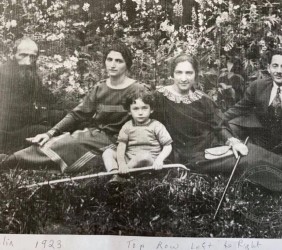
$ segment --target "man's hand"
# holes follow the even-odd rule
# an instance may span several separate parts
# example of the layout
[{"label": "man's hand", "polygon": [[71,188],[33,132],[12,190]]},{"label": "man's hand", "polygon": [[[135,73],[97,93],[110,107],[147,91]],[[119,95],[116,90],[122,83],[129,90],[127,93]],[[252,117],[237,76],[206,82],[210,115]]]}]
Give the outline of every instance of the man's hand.
[{"label": "man's hand", "polygon": [[242,156],[246,156],[248,153],[248,147],[244,144],[240,142],[241,143],[236,143],[232,145],[232,149],[236,159],[238,158],[238,157],[239,152]]},{"label": "man's hand", "polygon": [[232,147],[233,152],[237,160],[238,156],[238,152],[239,153],[244,156],[248,154],[249,153],[249,149],[248,148],[245,144],[241,143],[236,143],[238,144],[234,144]]},{"label": "man's hand", "polygon": [[239,140],[239,139],[233,137],[228,139],[226,144],[229,146],[231,146],[235,157],[237,159],[239,155],[239,152],[242,156],[246,156],[248,153],[248,147]]},{"label": "man's hand", "polygon": [[124,164],[120,164],[119,167],[119,173],[122,174],[128,174],[129,170],[129,169],[126,163],[122,163]]},{"label": "man's hand", "polygon": [[34,137],[28,138],[26,138],[26,140],[34,144],[36,144],[40,146],[41,147],[47,142],[49,141],[51,137],[50,136],[49,134],[45,133],[41,134],[39,134]]},{"label": "man's hand", "polygon": [[159,159],[156,159],[153,164],[153,166],[155,170],[159,170],[163,168],[163,161]]}]

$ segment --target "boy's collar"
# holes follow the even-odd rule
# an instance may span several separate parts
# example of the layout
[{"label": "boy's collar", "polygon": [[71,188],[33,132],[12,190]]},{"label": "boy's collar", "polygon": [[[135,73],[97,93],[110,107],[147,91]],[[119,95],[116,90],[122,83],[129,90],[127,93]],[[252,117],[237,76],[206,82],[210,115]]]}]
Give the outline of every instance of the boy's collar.
[{"label": "boy's collar", "polygon": [[147,126],[152,123],[153,119],[149,119],[146,123],[142,124],[137,124],[132,118],[132,124],[135,126]]}]

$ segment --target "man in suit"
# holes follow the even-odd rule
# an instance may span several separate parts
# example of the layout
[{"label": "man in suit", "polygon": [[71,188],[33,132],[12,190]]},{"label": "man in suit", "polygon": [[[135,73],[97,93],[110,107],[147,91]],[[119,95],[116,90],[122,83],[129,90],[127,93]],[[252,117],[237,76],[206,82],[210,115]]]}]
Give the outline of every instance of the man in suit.
[{"label": "man in suit", "polygon": [[24,138],[48,131],[49,127],[63,116],[64,112],[62,111],[50,110],[54,108],[50,104],[55,104],[56,100],[52,93],[47,88],[43,86],[41,80],[36,71],[36,63],[39,51],[36,43],[31,39],[27,37],[23,37],[15,42],[13,50],[14,54],[13,59],[1,65],[0,70],[0,153],[9,153],[27,146]]},{"label": "man in suit", "polygon": [[280,154],[282,153],[282,100],[282,50],[274,50],[269,55],[267,69],[270,75],[270,77],[266,79],[258,80],[250,84],[245,93],[243,98],[232,107],[224,113],[225,119],[229,121],[230,126],[235,134],[242,139],[249,135],[253,143]]}]

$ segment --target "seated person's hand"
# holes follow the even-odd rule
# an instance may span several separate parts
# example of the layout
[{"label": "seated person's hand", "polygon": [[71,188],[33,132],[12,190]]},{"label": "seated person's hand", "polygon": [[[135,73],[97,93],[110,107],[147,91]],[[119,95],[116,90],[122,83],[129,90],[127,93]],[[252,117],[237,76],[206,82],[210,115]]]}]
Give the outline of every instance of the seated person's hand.
[{"label": "seated person's hand", "polygon": [[238,154],[239,152],[242,156],[246,156],[248,153],[248,147],[242,143],[239,143],[234,145],[233,144],[232,149],[236,158],[238,158]]},{"label": "seated person's hand", "polygon": [[248,153],[248,147],[240,141],[238,139],[234,138],[231,138],[228,140],[230,145],[231,145],[233,152],[236,158],[237,159],[239,155],[239,152],[242,156],[246,156]]},{"label": "seated person's hand", "polygon": [[155,170],[159,170],[163,168],[163,161],[158,159],[156,159],[153,164],[153,166]]},{"label": "seated person's hand", "polygon": [[42,133],[44,134],[39,134],[34,137],[28,138],[26,138],[26,140],[34,144],[36,144],[42,147],[51,137],[50,136],[48,133]]},{"label": "seated person's hand", "polygon": [[129,172],[129,168],[128,168],[127,164],[121,164],[119,167],[119,173],[122,174],[127,174]]}]

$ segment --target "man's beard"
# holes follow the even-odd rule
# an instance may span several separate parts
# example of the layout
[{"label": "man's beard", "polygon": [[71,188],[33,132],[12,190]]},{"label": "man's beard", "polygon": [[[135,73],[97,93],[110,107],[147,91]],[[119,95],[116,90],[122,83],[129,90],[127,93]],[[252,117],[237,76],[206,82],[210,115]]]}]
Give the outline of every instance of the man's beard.
[{"label": "man's beard", "polygon": [[19,83],[27,88],[33,88],[37,80],[36,67],[35,65],[19,65],[18,68],[18,73]]}]

